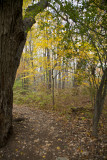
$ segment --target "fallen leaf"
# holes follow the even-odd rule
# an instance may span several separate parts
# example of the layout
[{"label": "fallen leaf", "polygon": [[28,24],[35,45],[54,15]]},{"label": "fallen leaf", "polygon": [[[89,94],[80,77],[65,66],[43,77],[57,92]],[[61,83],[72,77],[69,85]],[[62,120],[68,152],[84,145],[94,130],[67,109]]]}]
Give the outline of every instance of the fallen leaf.
[{"label": "fallen leaf", "polygon": [[60,150],[60,147],[58,145],[57,150]]}]

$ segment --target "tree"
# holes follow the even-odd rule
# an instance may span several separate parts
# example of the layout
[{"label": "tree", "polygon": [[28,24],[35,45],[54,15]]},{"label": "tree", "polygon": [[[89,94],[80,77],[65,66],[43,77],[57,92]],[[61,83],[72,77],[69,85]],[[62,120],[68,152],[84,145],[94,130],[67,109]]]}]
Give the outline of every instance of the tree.
[{"label": "tree", "polygon": [[[0,0],[0,146],[3,146],[5,143],[9,133],[12,131],[12,118],[13,96],[13,86],[15,79],[16,72],[19,65],[21,56],[26,40],[27,34],[30,29],[35,22],[35,17],[38,13],[43,11],[48,5],[49,0],[40,0],[37,4],[33,3],[25,10],[24,15],[24,19],[22,15],[22,10],[23,0]],[[77,5],[73,4],[69,1],[65,0],[65,4],[59,0],[55,0],[59,6],[60,12],[54,6],[50,5],[63,20],[67,22],[65,27],[69,26],[72,27],[73,32],[71,36],[78,34],[78,37],[85,37],[88,42],[92,45],[95,51],[99,58],[100,65],[102,69],[102,75],[100,83],[97,90],[94,118],[94,135],[96,135],[99,118],[102,110],[106,93],[107,83],[107,70],[106,63],[107,57],[105,45],[106,41],[105,34],[106,36],[106,14],[105,16],[106,8],[106,0],[99,0],[98,2],[95,0],[81,1],[81,5],[78,6],[79,0],[76,1]],[[99,103],[99,96],[101,101]],[[73,38],[71,38],[73,44]],[[94,37],[96,40],[95,42]],[[101,19],[101,21],[98,20]],[[75,42],[74,45],[75,47]]]},{"label": "tree", "polygon": [[5,145],[6,142],[9,134],[11,133],[12,129],[12,118],[13,98],[13,86],[15,79],[17,69],[19,65],[22,52],[26,41],[27,33],[35,22],[35,16],[40,12],[44,10],[48,5],[48,0],[40,0],[37,4],[33,4],[27,8],[25,14],[24,19],[22,16],[22,9],[23,1],[21,0],[0,0],[0,147],[4,145]]},{"label": "tree", "polygon": [[[65,5],[62,4],[61,1],[57,0],[57,2],[59,5],[60,10],[57,9],[53,6],[51,6],[56,12],[58,16],[60,16],[63,20],[67,22],[66,24],[66,28],[72,28],[73,32],[71,31],[70,30],[71,36],[77,35],[78,37],[78,41],[71,39],[74,43],[74,45],[75,47],[77,43],[83,39],[84,43],[86,40],[93,48],[94,53],[92,54],[97,55],[98,59],[97,67],[101,68],[102,72],[102,73],[100,76],[100,81],[96,89],[95,96],[96,97],[94,105],[94,109],[93,128],[93,135],[96,137],[98,134],[98,124],[102,110],[104,105],[104,101],[106,96],[107,86],[107,61],[106,42],[106,16],[107,4],[106,0],[97,0],[99,1],[93,0],[95,1],[90,0],[84,1],[85,0],[78,1],[80,0],[75,0],[75,3],[65,0]],[[79,48],[77,46],[77,48],[79,52]]]}]

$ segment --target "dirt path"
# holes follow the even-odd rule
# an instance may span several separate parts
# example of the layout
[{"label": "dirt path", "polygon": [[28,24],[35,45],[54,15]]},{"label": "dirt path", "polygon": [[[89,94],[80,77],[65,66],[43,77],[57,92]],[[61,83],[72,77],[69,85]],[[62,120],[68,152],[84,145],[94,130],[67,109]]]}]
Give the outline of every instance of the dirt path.
[{"label": "dirt path", "polygon": [[[87,122],[86,120],[86,122],[79,120],[77,124],[75,120],[71,122],[65,122],[62,118],[58,116],[53,113],[50,113],[43,111],[37,109],[37,110],[23,106],[19,107],[20,106],[14,106],[13,114],[14,120],[13,125],[14,129],[14,133],[12,137],[10,139],[7,145],[1,149],[0,150],[0,160],[54,160],[80,160],[84,159],[101,160],[106,159],[106,150],[105,138],[103,137],[104,138],[98,140],[92,139],[90,139],[90,135],[87,133],[91,123]],[[25,119],[17,121],[16,117],[20,117]],[[90,124],[87,127],[87,123]]]}]

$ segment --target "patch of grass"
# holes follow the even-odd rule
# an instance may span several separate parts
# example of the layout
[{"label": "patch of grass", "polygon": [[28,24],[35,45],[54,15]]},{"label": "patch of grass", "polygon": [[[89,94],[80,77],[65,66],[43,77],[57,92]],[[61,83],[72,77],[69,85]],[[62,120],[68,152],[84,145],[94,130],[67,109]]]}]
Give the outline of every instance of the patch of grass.
[{"label": "patch of grass", "polygon": [[51,98],[52,96],[51,94],[47,94],[47,91],[42,89],[42,91],[38,90],[35,91],[30,89],[31,88],[25,89],[24,90],[21,86],[21,81],[17,82],[16,80],[16,82],[13,89],[13,93],[14,97],[13,95],[14,104],[26,104],[28,106],[34,106],[47,109],[47,106],[49,106],[51,102]]}]

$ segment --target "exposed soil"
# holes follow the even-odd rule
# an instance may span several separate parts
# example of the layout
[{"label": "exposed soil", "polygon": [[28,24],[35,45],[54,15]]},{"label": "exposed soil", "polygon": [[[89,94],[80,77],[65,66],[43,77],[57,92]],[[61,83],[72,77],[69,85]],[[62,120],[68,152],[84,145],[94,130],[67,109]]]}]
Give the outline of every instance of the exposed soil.
[{"label": "exposed soil", "polygon": [[48,112],[42,110],[31,108],[24,106],[16,106],[15,104],[13,111],[13,124],[14,132],[13,134],[9,140],[6,146],[0,149],[0,160],[55,160],[87,160],[85,159],[92,160],[102,160],[107,159],[107,135],[105,134],[105,130],[100,131],[98,140],[91,137],[91,120],[87,119],[84,119],[80,116],[75,115],[77,114],[71,115],[71,119],[68,121],[63,118],[65,117],[60,117],[55,113]]}]

